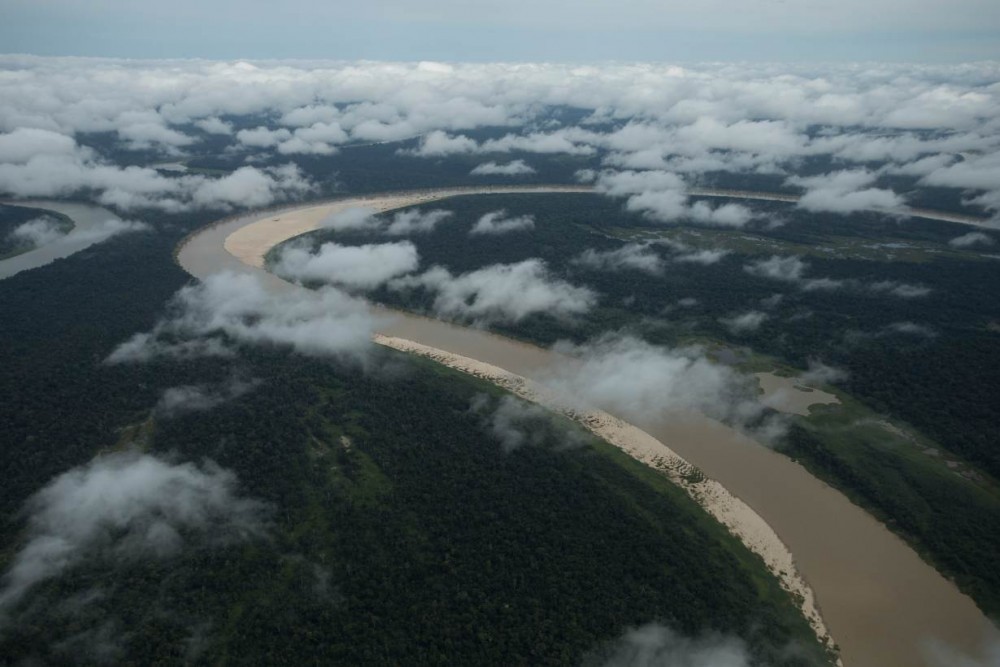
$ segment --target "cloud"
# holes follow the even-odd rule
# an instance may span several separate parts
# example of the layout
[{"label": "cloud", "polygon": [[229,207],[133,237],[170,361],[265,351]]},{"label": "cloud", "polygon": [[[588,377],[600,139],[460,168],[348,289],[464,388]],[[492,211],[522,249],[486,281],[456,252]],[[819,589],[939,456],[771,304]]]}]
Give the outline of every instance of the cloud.
[{"label": "cloud", "polygon": [[534,229],[535,223],[534,217],[530,215],[507,217],[507,211],[502,209],[487,213],[480,217],[470,230],[469,235],[499,235],[519,231],[526,231]]},{"label": "cloud", "polygon": [[60,227],[56,220],[47,216],[42,216],[23,223],[10,232],[9,238],[19,245],[31,247],[38,247],[52,243],[64,237],[65,233]]},{"label": "cloud", "polygon": [[168,306],[168,316],[156,324],[151,332],[137,334],[117,347],[106,360],[107,364],[144,362],[159,357],[191,357],[208,354],[220,355],[233,354],[226,339],[245,344],[269,344],[286,346],[302,354],[364,360],[371,348],[371,338],[376,322],[365,303],[330,287],[314,291],[298,289],[280,293],[267,292],[256,276],[224,272],[209,276],[204,282],[183,288],[175,294]]},{"label": "cloud", "polygon": [[206,133],[213,135],[223,135],[227,136],[233,134],[233,125],[216,117],[208,117],[195,121],[194,125]]},{"label": "cloud", "polygon": [[845,370],[829,366],[817,360],[810,360],[808,366],[808,370],[797,378],[799,384],[807,386],[812,386],[839,383],[844,381],[849,378],[849,373]]},{"label": "cloud", "polygon": [[714,207],[700,200],[690,205],[686,185],[682,178],[671,172],[654,170],[650,171],[604,171],[598,175],[595,187],[597,191],[613,197],[626,197],[626,210],[643,213],[647,218],[657,222],[669,223],[691,221],[714,226],[731,227],[742,227],[754,218],[753,213],[743,205],[729,203]]},{"label": "cloud", "polygon": [[651,623],[628,631],[619,639],[585,661],[589,667],[750,667],[754,662],[744,641],[734,636],[711,633],[696,637],[686,637],[663,625]]},{"label": "cloud", "polygon": [[438,209],[427,211],[411,209],[398,212],[391,218],[378,218],[378,211],[369,207],[352,207],[332,214],[320,222],[321,227],[337,230],[364,230],[389,236],[402,236],[418,233],[428,233],[434,230],[438,224],[452,216],[452,212]]},{"label": "cloud", "polygon": [[571,260],[572,263],[589,269],[610,271],[633,270],[644,272],[653,275],[659,275],[663,273],[665,263],[650,244],[638,243],[628,243],[617,249],[605,251],[597,251],[593,249],[588,249]]},{"label": "cloud", "polygon": [[301,282],[318,282],[337,285],[354,290],[369,290],[385,283],[391,279],[411,272],[417,269],[419,261],[416,247],[409,241],[393,243],[344,246],[331,242],[322,244],[315,253],[306,247],[288,246],[282,249],[273,267],[275,274],[291,280]]},{"label": "cloud", "polygon": [[21,128],[0,137],[0,191],[21,197],[66,197],[85,191],[92,192],[97,202],[127,210],[149,207],[175,213],[200,208],[216,208],[227,210],[235,206],[264,206],[276,200],[297,197],[312,191],[315,187],[294,164],[265,168],[243,167],[219,179],[190,174],[179,177],[166,177],[154,168],[132,166],[120,167],[103,162],[90,149],[77,145],[74,139],[46,131]]},{"label": "cloud", "polygon": [[112,561],[173,557],[190,545],[219,545],[264,534],[266,505],[238,495],[236,476],[212,463],[197,466],[191,463],[173,464],[149,455],[131,453],[103,455],[54,479],[26,502],[25,511],[28,518],[26,541],[4,575],[0,599],[0,610],[9,611],[36,584],[59,575],[86,559],[100,558]]},{"label": "cloud", "polygon": [[932,290],[928,287],[889,280],[868,284],[868,289],[874,292],[881,293],[887,293],[902,298],[908,299],[924,297],[930,294]]},{"label": "cloud", "polygon": [[416,233],[428,233],[434,230],[438,224],[452,216],[452,212],[437,209],[424,212],[418,209],[411,209],[396,213],[391,220],[385,227],[382,233],[391,236],[401,236]]},{"label": "cloud", "polygon": [[792,177],[786,180],[786,184],[804,188],[805,192],[797,203],[797,207],[812,211],[826,211],[838,213],[848,213],[865,210],[898,211],[905,203],[902,197],[890,190],[868,187],[877,179],[877,174],[864,170],[845,170],[819,176],[805,177]]},{"label": "cloud", "polygon": [[514,176],[532,174],[536,173],[534,169],[522,160],[515,160],[507,163],[488,162],[480,164],[470,171],[470,175],[491,175]]},{"label": "cloud", "polygon": [[928,326],[908,321],[903,322],[895,322],[883,328],[883,333],[894,333],[930,338],[934,337],[938,334]]},{"label": "cloud", "polygon": [[319,222],[321,227],[336,230],[343,230],[362,229],[371,226],[378,212],[374,208],[366,207],[351,207],[329,215]]},{"label": "cloud", "polygon": [[991,246],[995,243],[993,237],[981,232],[971,232],[966,234],[953,238],[947,243],[952,246],[958,248],[964,248],[973,247],[977,245],[987,246]]},{"label": "cloud", "polygon": [[696,410],[714,418],[742,424],[759,415],[761,409],[756,399],[755,382],[724,365],[712,363],[699,347],[669,348],[655,346],[630,336],[608,335],[579,347],[563,343],[555,348],[560,352],[574,357],[574,363],[561,364],[548,372],[545,383],[571,399],[628,418],[648,421],[672,412]]},{"label": "cloud", "polygon": [[731,252],[727,250],[717,249],[702,249],[702,250],[681,254],[675,257],[673,261],[689,263],[695,263],[705,265],[710,265],[716,263]]},{"label": "cloud", "polygon": [[567,428],[565,424],[557,422],[551,412],[539,406],[509,395],[505,395],[496,400],[486,394],[477,394],[470,403],[470,410],[482,417],[481,423],[499,443],[504,453],[509,453],[525,446],[540,446],[555,435],[559,449],[579,446],[584,443],[584,439],[578,431]]},{"label": "cloud", "polygon": [[736,335],[756,331],[761,325],[765,321],[770,317],[767,314],[759,311],[751,311],[728,318],[719,319],[726,326],[732,334]]},{"label": "cloud", "polygon": [[515,264],[498,264],[455,276],[443,267],[434,267],[421,275],[397,279],[389,284],[396,289],[423,288],[435,293],[433,308],[439,315],[473,320],[479,322],[517,322],[532,314],[543,313],[558,317],[567,317],[585,313],[596,304],[597,296],[589,289],[575,286],[551,276],[544,262],[538,259],[531,259]]},{"label": "cloud", "polygon": [[[796,256],[781,257],[776,255],[764,260],[758,260],[744,265],[744,270],[751,275],[764,278],[795,284],[803,291],[831,291],[849,287],[857,287],[861,285],[856,281],[831,279],[826,277],[814,278],[805,278],[804,273],[808,265]],[[905,286],[910,288],[917,289],[912,286]]]},{"label": "cloud", "polygon": [[803,279],[803,274],[808,265],[800,259],[794,256],[782,257],[776,255],[764,260],[759,260],[744,266],[744,270],[752,275],[787,282],[798,282]]},{"label": "cloud", "polygon": [[472,153],[477,151],[478,145],[476,141],[465,136],[452,137],[442,130],[435,130],[423,137],[418,148],[410,153],[414,155],[424,157],[442,157],[457,154]]},{"label": "cloud", "polygon": [[207,385],[186,385],[168,388],[162,394],[154,409],[157,415],[168,418],[192,412],[203,412],[248,393],[261,383],[257,380],[245,380],[234,376],[226,382],[217,386]]}]

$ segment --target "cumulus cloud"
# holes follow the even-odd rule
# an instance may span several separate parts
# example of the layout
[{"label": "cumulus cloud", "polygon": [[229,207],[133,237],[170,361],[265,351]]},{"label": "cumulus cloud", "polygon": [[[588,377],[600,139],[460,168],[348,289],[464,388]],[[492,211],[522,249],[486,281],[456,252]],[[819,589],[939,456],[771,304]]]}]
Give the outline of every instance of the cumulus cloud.
[{"label": "cumulus cloud", "polygon": [[770,317],[767,314],[760,311],[751,311],[736,315],[729,318],[724,318],[720,320],[728,329],[732,334],[737,335],[755,331]]},{"label": "cumulus cloud", "polygon": [[232,377],[226,382],[216,386],[210,385],[184,385],[165,389],[155,407],[156,414],[168,418],[188,413],[206,411],[243,395],[254,389],[260,382],[256,380],[248,380],[237,377]]},{"label": "cumulus cloud", "polygon": [[363,360],[370,349],[375,321],[366,304],[333,288],[324,288],[314,291],[300,289],[281,293],[268,292],[255,276],[225,272],[210,276],[202,283],[181,288],[168,305],[168,316],[156,324],[151,332],[137,334],[116,348],[107,359],[107,363],[143,362],[159,357],[191,357],[208,354],[233,354],[226,339],[245,344],[273,344],[285,346],[304,354]]},{"label": "cumulus cloud", "polygon": [[536,173],[535,169],[522,160],[516,160],[506,163],[499,163],[492,161],[480,164],[470,171],[470,175],[490,175],[513,176],[532,174]]},{"label": "cumulus cloud", "polygon": [[984,246],[991,246],[995,243],[993,237],[981,232],[971,232],[951,239],[948,243],[952,246],[958,248],[967,248],[979,245]]},{"label": "cumulus cloud", "polygon": [[572,285],[551,275],[544,262],[538,259],[531,259],[515,264],[498,264],[455,276],[443,267],[434,267],[422,274],[398,279],[389,284],[396,289],[423,288],[435,293],[433,308],[439,315],[473,320],[479,322],[517,322],[532,314],[545,313],[559,317],[567,317],[585,313],[596,304],[597,296],[589,289]]},{"label": "cumulus cloud", "polygon": [[58,222],[49,216],[39,216],[20,225],[9,233],[9,238],[18,245],[32,247],[39,247],[56,241],[64,237],[65,233],[60,227]]},{"label": "cumulus cloud", "polygon": [[640,243],[628,243],[617,249],[605,251],[597,251],[593,249],[588,249],[570,261],[576,265],[591,269],[612,271],[633,270],[644,272],[653,275],[661,275],[666,264],[650,244]]},{"label": "cumulus cloud", "polygon": [[659,624],[651,623],[628,631],[618,640],[588,658],[584,663],[589,667],[749,667],[754,663],[745,642],[737,637],[713,633],[697,637],[687,637]]},{"label": "cumulus cloud", "polygon": [[396,213],[384,228],[383,233],[390,236],[402,236],[417,233],[428,233],[434,230],[439,223],[451,217],[453,212],[435,209],[428,211],[422,211],[417,208]]},{"label": "cumulus cloud", "polygon": [[469,235],[499,235],[517,231],[526,231],[534,229],[535,223],[534,217],[530,215],[507,217],[507,211],[502,209],[487,213],[480,217],[470,230]]},{"label": "cumulus cloud", "polygon": [[337,285],[350,289],[363,290],[372,289],[392,279],[416,270],[419,262],[416,247],[409,241],[393,243],[344,246],[331,242],[322,244],[315,253],[305,247],[287,246],[281,251],[273,267],[274,273],[291,280],[301,282],[318,282]]},{"label": "cumulus cloud", "polygon": [[[539,406],[527,402],[510,395],[506,395],[496,400],[485,394],[478,394],[471,402],[470,409],[481,416],[482,426],[498,441],[505,454],[527,445],[534,446],[541,446],[553,430],[554,423],[551,413]],[[559,433],[563,446],[571,446],[581,443],[579,435],[572,431],[564,430]]]},{"label": "cumulus cloud", "polygon": [[163,558],[178,555],[187,545],[217,545],[261,535],[264,531],[265,506],[260,502],[238,495],[236,476],[209,462],[199,467],[191,463],[173,464],[150,455],[128,453],[105,455],[57,477],[28,500],[24,510],[28,518],[27,540],[3,576],[3,587],[0,591],[0,611],[10,611],[34,585],[62,574],[87,558],[100,558],[115,562],[134,559]]},{"label": "cumulus cloud", "polygon": [[228,136],[233,134],[233,125],[216,117],[208,117],[195,121],[194,125],[208,134],[215,135],[224,135]]},{"label": "cumulus cloud", "polygon": [[920,337],[931,338],[936,336],[937,334],[931,327],[924,325],[908,321],[896,322],[886,326],[883,330],[883,333],[895,333]]},{"label": "cumulus cloud", "polygon": [[928,287],[888,280],[873,283],[867,286],[872,291],[878,293],[885,293],[902,298],[908,299],[924,297],[930,294],[932,290]]},{"label": "cumulus cloud", "polygon": [[805,192],[796,203],[798,207],[812,211],[826,211],[838,213],[848,213],[865,210],[899,211],[904,205],[903,198],[891,190],[869,187],[877,179],[877,174],[866,170],[845,170],[819,176],[805,177],[792,177],[786,180],[787,184],[803,188]]},{"label": "cumulus cloud", "polygon": [[797,282],[802,280],[807,264],[796,256],[782,257],[776,255],[764,260],[759,260],[744,266],[744,270],[752,275],[787,282]]},{"label": "cumulus cloud", "polygon": [[729,254],[729,250],[715,249],[701,249],[703,250],[693,251],[678,255],[674,259],[674,261],[707,265],[718,263],[724,257]]},{"label": "cumulus cloud", "polygon": [[378,217],[378,211],[369,207],[352,207],[332,214],[320,222],[322,227],[338,230],[365,230],[389,236],[402,236],[418,233],[428,233],[434,230],[438,224],[452,216],[452,212],[437,209],[425,211],[416,208],[398,212],[390,218]]},{"label": "cumulus cloud", "polygon": [[842,369],[829,366],[817,360],[810,360],[807,371],[798,377],[798,382],[803,385],[808,386],[812,386],[837,383],[845,381],[849,376],[848,372]]},{"label": "cumulus cloud", "polygon": [[243,167],[223,177],[213,179],[199,174],[168,178],[153,168],[130,166],[124,168],[102,162],[89,148],[78,146],[74,139],[45,130],[20,128],[0,137],[0,191],[22,197],[48,196],[53,197],[69,196],[81,192],[92,192],[99,203],[127,210],[146,207],[178,212],[199,208],[229,209],[235,206],[257,207],[269,204],[276,200],[298,197],[313,190],[314,186],[294,164],[265,168]]},{"label": "cumulus cloud", "polygon": [[743,205],[729,203],[714,207],[703,201],[689,202],[686,182],[679,176],[671,172],[653,170],[649,171],[604,171],[598,175],[595,185],[597,191],[613,197],[626,197],[626,210],[643,213],[646,217],[654,221],[668,223],[691,221],[709,225],[727,227],[742,227],[754,218],[753,213]]},{"label": "cumulus cloud", "polygon": [[352,207],[332,213],[320,221],[320,226],[326,228],[337,230],[344,230],[363,229],[372,225],[377,212],[374,208],[368,207]]},{"label": "cumulus cloud", "polygon": [[573,363],[566,363],[550,370],[544,382],[571,399],[576,399],[584,406],[595,406],[626,418],[646,420],[673,412],[695,410],[712,417],[742,424],[759,415],[761,409],[756,399],[755,382],[724,365],[712,363],[700,347],[670,348],[655,346],[630,336],[608,335],[588,344],[577,346],[565,344],[557,346],[558,351],[574,357]]}]

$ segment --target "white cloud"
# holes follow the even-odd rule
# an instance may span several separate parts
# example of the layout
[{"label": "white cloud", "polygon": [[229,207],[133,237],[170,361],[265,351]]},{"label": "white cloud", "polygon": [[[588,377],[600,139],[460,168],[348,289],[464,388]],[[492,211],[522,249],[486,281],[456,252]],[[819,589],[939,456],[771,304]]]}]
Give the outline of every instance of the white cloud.
[{"label": "white cloud", "polygon": [[807,264],[796,256],[782,257],[776,255],[764,260],[759,260],[744,266],[745,271],[752,275],[788,282],[797,282],[802,280]]},{"label": "white cloud", "polygon": [[290,139],[293,135],[290,131],[284,128],[280,128],[276,130],[271,130],[263,126],[259,126],[252,129],[239,130],[236,135],[237,141],[245,147],[258,148],[270,148]]},{"label": "white cloud", "polygon": [[483,215],[477,221],[470,230],[469,235],[497,235],[520,231],[526,231],[534,229],[535,224],[534,217],[530,215],[507,217],[507,210],[496,210]]},{"label": "white cloud", "polygon": [[383,284],[391,279],[415,271],[419,262],[417,250],[409,241],[374,245],[344,246],[331,242],[325,243],[314,253],[307,248],[290,246],[283,249],[273,267],[275,273],[291,280],[303,282],[318,282],[337,285],[354,290],[368,290]]},{"label": "white cloud", "polygon": [[[495,401],[486,394],[479,394],[473,398],[470,409],[482,416],[482,424],[500,444],[503,451],[509,453],[526,445],[539,446],[544,442],[547,433],[553,424],[552,414],[539,406],[524,401],[508,394]],[[570,431],[564,431],[563,436],[564,444],[571,446],[579,442],[578,436]]]},{"label": "white cloud", "polygon": [[57,477],[28,500],[25,510],[28,517],[27,539],[3,577],[3,587],[0,591],[0,610],[10,610],[35,584],[60,575],[86,558],[105,558],[111,561],[170,557],[182,552],[186,543],[221,544],[263,534],[264,504],[238,495],[235,475],[210,463],[200,467],[189,463],[175,465],[149,455],[127,453],[105,455]]},{"label": "white cloud", "polygon": [[326,228],[337,230],[343,230],[362,229],[373,225],[377,212],[374,208],[366,207],[351,207],[332,214],[320,221],[320,226]]},{"label": "white cloud", "polygon": [[65,236],[57,221],[50,217],[42,216],[25,222],[10,232],[9,237],[19,245],[38,247],[57,241]]},{"label": "white cloud", "polygon": [[228,381],[217,386],[207,385],[185,385],[169,388],[164,391],[155,407],[155,411],[158,415],[169,418],[188,413],[206,411],[245,394],[254,389],[260,382],[255,380],[245,380],[238,377],[232,377]]},{"label": "white cloud", "polygon": [[550,275],[544,262],[537,259],[530,259],[516,264],[498,264],[456,276],[441,267],[434,267],[421,275],[394,280],[389,286],[399,289],[422,287],[436,293],[433,306],[438,315],[468,319],[480,322],[517,322],[532,314],[544,313],[558,317],[566,317],[581,314],[589,310],[598,301],[596,296],[590,289],[574,286]]},{"label": "white cloud", "polygon": [[383,228],[382,233],[391,236],[402,236],[417,233],[428,233],[434,230],[438,224],[452,216],[451,211],[438,210],[422,211],[417,208],[404,211],[397,212],[389,223]]},{"label": "white cloud", "polygon": [[672,412],[694,410],[716,418],[729,420],[739,424],[759,414],[760,407],[756,400],[755,381],[739,374],[727,366],[710,362],[702,349],[695,347],[673,349],[655,346],[629,336],[606,336],[596,341],[582,346],[559,345],[556,349],[577,358],[575,363],[567,363],[551,369],[545,383],[570,398],[626,418],[646,420]]},{"label": "white cloud", "polygon": [[820,176],[804,177],[792,177],[787,180],[788,184],[804,188],[805,192],[798,201],[797,206],[810,211],[826,211],[838,213],[848,213],[865,210],[898,211],[905,203],[902,197],[890,190],[869,187],[877,178],[877,174],[864,170],[845,170]]},{"label": "white cloud", "polygon": [[664,626],[655,623],[628,630],[623,637],[604,649],[600,654],[601,667],[750,667],[754,662],[745,643],[737,637],[713,633],[697,637],[686,637]]},{"label": "white cloud", "polygon": [[889,280],[868,284],[868,288],[874,292],[887,293],[902,298],[908,299],[924,297],[930,294],[932,290],[928,287]]},{"label": "white cloud", "polygon": [[972,232],[959,236],[949,240],[949,245],[959,248],[964,248],[973,247],[977,245],[991,246],[995,243],[992,237],[982,232]]},{"label": "white cloud", "polygon": [[750,311],[728,318],[724,318],[720,320],[729,330],[732,334],[737,335],[750,332],[755,331],[770,317],[767,314],[760,311]]},{"label": "white cloud", "polygon": [[300,353],[319,356],[334,356],[352,359],[364,359],[370,350],[375,320],[365,303],[332,288],[325,288],[315,291],[301,289],[282,293],[269,293],[253,275],[224,272],[210,276],[202,283],[182,288],[176,293],[169,306],[168,317],[158,322],[151,332],[137,334],[114,350],[107,359],[107,363],[143,362],[162,356],[196,356],[206,354],[231,354],[226,345],[226,338],[245,344],[275,344],[289,347]]},{"label": "white cloud", "polygon": [[224,121],[216,117],[209,117],[195,121],[194,125],[208,134],[217,135],[232,135],[234,129],[232,124]]},{"label": "white cloud", "polygon": [[515,160],[507,163],[488,162],[480,164],[470,171],[470,175],[491,175],[514,176],[532,174],[536,173],[534,169],[522,160]]},{"label": "white cloud", "polygon": [[694,251],[679,255],[674,258],[674,261],[707,265],[718,263],[724,257],[729,254],[729,250],[715,249],[701,249],[703,250]]},{"label": "white cloud", "polygon": [[617,249],[605,251],[597,251],[593,249],[588,249],[570,261],[575,264],[591,269],[612,271],[633,270],[644,272],[654,276],[662,274],[665,263],[659,255],[650,244],[636,243],[628,243]]},{"label": "white cloud", "polygon": [[708,225],[728,227],[742,227],[754,218],[753,213],[743,205],[730,203],[714,207],[701,200],[690,205],[685,181],[675,173],[658,170],[646,171],[604,171],[599,174],[595,186],[597,191],[613,197],[626,197],[626,210],[642,213],[651,220],[666,223],[693,221]]}]

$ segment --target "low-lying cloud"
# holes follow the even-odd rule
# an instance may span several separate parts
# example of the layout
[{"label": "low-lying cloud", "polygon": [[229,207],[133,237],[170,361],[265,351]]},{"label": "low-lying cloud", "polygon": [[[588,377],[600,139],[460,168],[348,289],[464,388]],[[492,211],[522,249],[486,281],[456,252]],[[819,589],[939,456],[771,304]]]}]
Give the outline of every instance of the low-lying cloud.
[{"label": "low-lying cloud", "polygon": [[60,575],[86,559],[97,558],[113,561],[175,557],[187,547],[220,545],[263,535],[267,507],[261,502],[238,495],[236,475],[209,462],[200,466],[190,463],[174,464],[146,454],[121,453],[101,456],[54,479],[27,501],[24,512],[29,517],[26,541],[3,576],[0,592],[0,611],[7,612],[37,584]]},{"label": "low-lying cloud", "polygon": [[403,236],[422,233],[430,233],[442,222],[452,217],[452,212],[438,209],[429,210],[411,209],[397,212],[391,218],[379,217],[377,209],[368,207],[351,207],[327,216],[320,224],[321,227],[337,230],[362,230],[389,236]]},{"label": "low-lying cloud", "polygon": [[745,642],[738,637],[716,633],[709,633],[696,637],[685,636],[665,626],[655,623],[651,623],[627,631],[621,638],[586,659],[583,664],[587,667],[749,667],[755,663]]},{"label": "low-lying cloud", "polygon": [[740,374],[727,366],[710,362],[703,349],[697,347],[671,348],[655,346],[629,335],[607,335],[593,342],[578,346],[562,344],[555,348],[563,354],[570,355],[574,359],[549,370],[544,382],[571,400],[579,401],[582,407],[598,407],[625,418],[649,421],[677,412],[694,411],[737,425],[746,424],[761,415],[761,407],[756,397],[756,380]]},{"label": "low-lying cloud", "polygon": [[36,247],[47,245],[60,239],[65,236],[66,232],[62,230],[58,222],[53,218],[46,216],[41,216],[21,224],[9,233],[9,238],[19,246]]},{"label": "low-lying cloud", "polygon": [[487,213],[480,217],[470,230],[469,235],[499,235],[519,231],[528,231],[535,228],[535,218],[531,215],[525,215],[508,217],[506,210],[498,210]]},{"label": "low-lying cloud", "polygon": [[107,363],[138,363],[161,357],[186,358],[209,354],[218,355],[233,354],[229,341],[245,344],[268,344],[286,346],[302,354],[364,360],[371,348],[371,336],[377,322],[365,303],[331,287],[312,290],[296,289],[278,293],[268,292],[256,277],[246,274],[224,272],[209,276],[204,282],[183,288],[170,300],[167,317],[158,322],[151,332],[137,334],[117,347],[106,359]]},{"label": "low-lying cloud", "polygon": [[222,404],[235,399],[251,391],[260,384],[259,380],[249,380],[238,377],[232,377],[226,382],[216,385],[201,384],[197,385],[185,385],[167,388],[162,394],[154,409],[156,414],[166,418],[170,418],[190,413],[208,411]]},{"label": "low-lying cloud", "polygon": [[642,272],[652,275],[660,275],[664,272],[665,262],[651,244],[641,243],[628,243],[617,249],[604,251],[588,249],[571,260],[573,264],[589,269],[610,271],[633,270]]},{"label": "low-lying cloud", "polygon": [[536,170],[522,160],[516,160],[506,163],[488,162],[480,164],[471,170],[469,174],[483,176],[489,175],[510,176],[528,175],[536,173]]},{"label": "low-lying cloud", "polygon": [[744,205],[729,203],[714,207],[703,201],[690,202],[685,181],[675,173],[658,170],[643,171],[604,171],[597,175],[595,186],[597,191],[612,197],[624,197],[626,210],[641,213],[650,220],[663,223],[690,221],[713,226],[728,227],[743,227],[754,218],[754,214]]},{"label": "low-lying cloud", "polygon": [[416,248],[410,241],[392,243],[345,246],[330,242],[324,243],[314,252],[307,248],[293,245],[283,248],[272,268],[277,275],[296,282],[317,282],[336,285],[352,290],[370,290],[398,277],[416,270],[420,261]]},{"label": "low-lying cloud", "polygon": [[825,211],[843,214],[866,210],[897,212],[901,210],[905,203],[902,197],[891,190],[871,187],[878,175],[866,170],[845,170],[817,176],[788,178],[785,183],[806,189],[797,202],[797,207],[812,211]]},{"label": "low-lying cloud", "polygon": [[423,288],[435,293],[433,307],[435,312],[443,317],[466,319],[482,323],[497,322],[517,322],[533,314],[545,313],[558,317],[569,317],[585,313],[597,303],[597,294],[584,287],[578,287],[551,275],[543,260],[530,259],[514,264],[497,264],[456,276],[443,267],[434,267],[422,274],[398,279],[389,284],[396,289]]}]

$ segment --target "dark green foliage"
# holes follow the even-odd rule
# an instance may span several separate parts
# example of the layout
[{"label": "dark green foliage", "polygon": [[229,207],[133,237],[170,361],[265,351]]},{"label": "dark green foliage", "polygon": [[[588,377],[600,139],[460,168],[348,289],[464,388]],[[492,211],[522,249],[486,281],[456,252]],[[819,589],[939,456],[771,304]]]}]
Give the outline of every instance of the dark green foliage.
[{"label": "dark green foliage", "polygon": [[[875,411],[913,425],[939,445],[995,476],[1000,476],[1000,448],[996,428],[1000,420],[1000,332],[1000,276],[994,260],[951,252],[946,241],[970,230],[960,225],[920,220],[899,221],[875,215],[802,214],[783,204],[753,205],[788,224],[770,230],[766,218],[722,237],[736,250],[713,266],[667,262],[662,275],[585,269],[570,261],[586,249],[618,249],[633,232],[666,233],[663,227],[621,210],[621,203],[590,195],[525,195],[457,198],[431,206],[456,211],[431,234],[414,236],[423,268],[439,264],[458,274],[492,264],[542,258],[556,276],[596,290],[602,297],[595,310],[569,323],[538,314],[516,324],[494,325],[502,333],[547,345],[559,339],[582,341],[612,330],[632,330],[652,342],[668,345],[692,341],[721,341],[750,348],[802,369],[814,358],[850,372],[844,387]],[[873,450],[867,443],[817,432],[810,447],[793,443],[795,455],[807,459],[815,473],[831,481],[910,540],[925,555],[958,581],[988,613],[1000,610],[1000,581],[996,578],[1000,509],[992,480],[977,484],[948,470],[940,460],[932,466],[893,451]],[[787,255],[783,247],[820,248],[835,241],[847,249],[852,244],[928,244],[919,261],[865,260],[816,252],[807,257],[806,277],[845,280],[843,289],[807,291],[787,283],[748,274],[743,266],[772,254]],[[469,236],[468,230],[479,216],[502,207],[512,215],[536,214],[535,230],[499,236]],[[373,297],[386,303],[415,310],[431,310],[434,294],[381,288]],[[721,320],[747,310],[765,310],[769,316],[758,330],[734,336]],[[882,280],[930,287],[928,296],[906,299],[869,289]],[[315,236],[349,244],[374,241],[370,235],[324,232]],[[763,255],[748,254],[743,239],[751,237],[777,244]],[[927,327],[932,336],[894,331],[891,326],[908,321]],[[762,301],[776,293],[784,296],[776,306],[765,306]],[[653,250],[668,260],[672,254],[667,248],[653,245]],[[692,307],[677,304],[683,298],[698,299]]]}]

